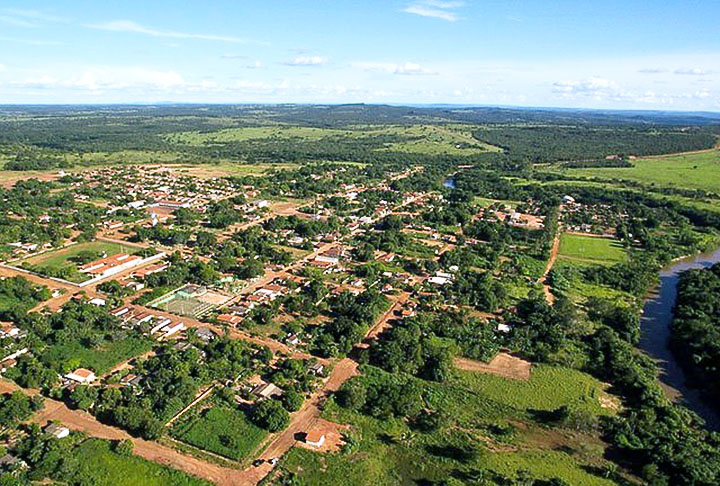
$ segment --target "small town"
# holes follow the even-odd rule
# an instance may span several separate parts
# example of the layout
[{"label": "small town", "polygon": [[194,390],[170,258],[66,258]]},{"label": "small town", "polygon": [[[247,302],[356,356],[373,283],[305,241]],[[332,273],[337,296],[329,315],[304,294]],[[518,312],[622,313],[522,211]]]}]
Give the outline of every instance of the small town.
[{"label": "small town", "polygon": [[720,478],[720,43],[718,0],[644,2],[423,0],[315,2],[4,0],[0,4],[0,486],[719,486]]}]

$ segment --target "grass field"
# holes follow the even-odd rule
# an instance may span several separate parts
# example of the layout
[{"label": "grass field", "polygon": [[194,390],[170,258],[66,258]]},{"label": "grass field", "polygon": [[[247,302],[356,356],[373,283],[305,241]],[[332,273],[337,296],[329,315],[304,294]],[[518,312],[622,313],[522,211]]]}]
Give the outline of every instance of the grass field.
[{"label": "grass field", "polygon": [[408,140],[390,143],[381,150],[414,153],[461,155],[501,150],[499,148],[485,144],[473,138],[468,127],[452,125],[443,126],[435,125],[389,126],[358,126],[351,129],[334,129],[275,125],[277,126],[235,128],[223,129],[212,132],[184,132],[167,135],[166,139],[171,142],[197,146],[265,139],[302,139],[306,141],[315,141],[329,137],[341,137],[358,138],[385,135],[393,135],[407,138]]},{"label": "grass field", "polygon": [[284,163],[280,164],[246,164],[227,162],[223,162],[216,164],[190,165],[176,166],[180,172],[203,179],[220,177],[235,176],[259,176],[274,170],[282,170],[296,168],[297,164]]},{"label": "grass field", "polygon": [[604,415],[611,412],[601,406],[600,397],[606,396],[603,384],[589,375],[572,369],[542,365],[535,365],[529,381],[511,380],[488,374],[458,371],[450,382],[453,387],[469,390],[482,394],[488,398],[517,410],[531,409],[548,411],[566,405],[574,409],[582,409],[594,414]]},{"label": "grass field", "polygon": [[93,347],[87,347],[77,341],[59,343],[48,347],[41,355],[41,360],[53,366],[57,366],[68,371],[80,367],[85,367],[93,370],[98,375],[102,374],[117,364],[144,353],[152,349],[153,342],[143,337],[130,337],[119,340],[103,342]]},{"label": "grass field", "polygon": [[455,126],[419,125],[406,127],[389,127],[375,133],[391,134],[412,137],[407,141],[393,143],[387,146],[385,150],[411,153],[434,154],[465,155],[487,152],[500,152],[499,148],[481,142],[473,138],[468,127]]},{"label": "grass field", "polygon": [[70,274],[68,280],[78,282],[82,282],[90,277],[77,271],[77,265],[71,259],[81,253],[87,251],[91,251],[100,254],[104,252],[109,256],[124,252],[131,254],[137,251],[138,248],[124,244],[95,240],[97,241],[79,243],[60,249],[52,251],[36,256],[28,258],[23,261],[41,267],[57,270],[68,268],[76,270]]},{"label": "grass field", "polygon": [[634,167],[628,168],[599,168],[569,169],[565,171],[568,175],[605,178],[613,178],[621,180],[637,181],[664,187],[699,189],[711,192],[720,193],[720,151],[713,151],[704,153],[657,158],[639,159],[633,162]]},{"label": "grass field", "polygon": [[478,196],[474,198],[473,202],[481,207],[486,208],[494,204],[501,204],[505,206],[513,209],[522,204],[520,201],[504,200],[498,200],[481,197]]},{"label": "grass field", "polygon": [[559,259],[582,263],[601,264],[612,264],[624,261],[627,258],[626,251],[618,242],[612,239],[564,233],[560,237]]},{"label": "grass field", "polygon": [[[613,413],[601,407],[599,397],[605,394],[604,385],[588,375],[571,369],[537,365],[530,380],[524,382],[468,372],[455,372],[447,383],[422,383],[426,387],[423,396],[429,408],[445,411],[449,421],[434,432],[419,432],[409,428],[407,421],[399,419],[378,420],[340,407],[331,400],[326,406],[325,417],[340,423],[350,423],[356,444],[349,450],[338,454],[319,454],[299,448],[293,449],[283,458],[282,466],[298,474],[298,485],[375,486],[434,484],[456,473],[490,470],[512,477],[516,476],[518,470],[527,470],[536,478],[560,477],[574,486],[611,486],[613,482],[588,472],[590,468],[603,466],[603,445],[596,435],[535,424],[528,410],[552,410],[562,405],[596,414]],[[508,426],[516,431],[506,440],[495,437],[488,427],[494,424]],[[366,368],[365,372],[375,373],[374,368]]]},{"label": "grass field", "polygon": [[204,410],[199,417],[194,417],[176,426],[173,431],[173,435],[178,439],[199,448],[237,461],[241,461],[254,451],[267,435],[266,431],[250,423],[243,412],[224,405],[216,405],[211,408]]},{"label": "grass field", "polygon": [[211,486],[208,482],[188,475],[182,472],[150,462],[137,456],[122,456],[112,451],[109,442],[96,439],[89,439],[77,446],[71,451],[71,456],[80,459],[71,463],[77,465],[69,473],[64,471],[61,484],[72,484],[81,486]]}]

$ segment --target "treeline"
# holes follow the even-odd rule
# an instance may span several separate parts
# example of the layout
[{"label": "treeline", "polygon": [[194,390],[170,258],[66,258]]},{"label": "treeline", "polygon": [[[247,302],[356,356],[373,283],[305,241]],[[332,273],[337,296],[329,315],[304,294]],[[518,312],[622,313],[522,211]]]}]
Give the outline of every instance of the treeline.
[{"label": "treeline", "polygon": [[716,142],[715,136],[707,131],[699,129],[623,126],[557,126],[529,126],[489,127],[474,131],[473,136],[482,142],[501,147],[511,156],[521,157],[533,162],[547,162],[603,159],[608,155],[650,155],[712,148]]},{"label": "treeline", "polygon": [[720,411],[717,400],[720,396],[720,263],[708,269],[696,269],[685,272],[680,276],[674,319],[672,325],[671,343],[674,354],[689,374],[692,384],[701,388],[708,396],[710,402]]}]

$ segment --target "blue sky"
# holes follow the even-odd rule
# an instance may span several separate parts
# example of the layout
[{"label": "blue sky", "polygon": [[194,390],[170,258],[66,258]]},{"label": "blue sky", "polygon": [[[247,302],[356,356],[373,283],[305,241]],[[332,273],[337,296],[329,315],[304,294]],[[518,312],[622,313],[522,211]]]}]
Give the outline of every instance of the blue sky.
[{"label": "blue sky", "polygon": [[0,103],[89,103],[174,102],[425,103],[720,111],[720,0],[617,1],[561,0],[289,0],[121,1],[57,0],[49,1],[0,1]]}]

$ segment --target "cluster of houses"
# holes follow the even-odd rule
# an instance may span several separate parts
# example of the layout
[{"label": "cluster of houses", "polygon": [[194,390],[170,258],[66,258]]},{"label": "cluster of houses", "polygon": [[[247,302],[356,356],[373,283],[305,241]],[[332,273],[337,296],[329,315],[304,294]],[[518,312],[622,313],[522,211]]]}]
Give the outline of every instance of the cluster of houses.
[{"label": "cluster of houses", "polygon": [[84,172],[82,181],[75,184],[91,188],[96,187],[115,189],[127,200],[126,207],[132,209],[155,206],[173,209],[182,208],[203,208],[212,202],[237,195],[241,188],[229,180],[221,178],[209,178],[205,179],[189,176],[182,169],[164,166],[133,166],[131,167],[109,167]]},{"label": "cluster of houses", "polygon": [[297,283],[304,281],[298,277],[292,277],[287,279],[278,278],[270,283],[260,287],[248,295],[244,296],[240,301],[233,305],[227,307],[215,318],[220,322],[230,325],[234,327],[241,323],[246,315],[257,306],[263,304],[268,304],[280,297],[290,292],[288,285],[290,281]]},{"label": "cluster of houses", "polygon": [[327,274],[343,270],[340,264],[340,260],[346,256],[347,251],[345,247],[341,245],[336,245],[319,254],[312,260],[308,264],[309,266],[317,268]]},{"label": "cluster of houses", "polygon": [[563,203],[561,216],[564,228],[570,232],[583,233],[597,235],[607,237],[616,237],[616,229],[619,220],[627,219],[627,213],[619,213],[610,204],[598,204],[590,205],[577,202],[570,196],[563,197]]},{"label": "cluster of houses", "polygon": [[49,249],[53,246],[49,243],[43,243],[43,244],[32,242],[21,242],[19,241],[17,242],[8,243],[8,247],[9,246],[13,248],[12,255],[17,257],[24,256],[45,250]]},{"label": "cluster of houses", "polygon": [[130,305],[117,308],[111,311],[112,315],[120,319],[123,327],[139,329],[158,340],[165,340],[186,329],[185,324],[179,320],[175,320],[157,313],[156,313]]},{"label": "cluster of houses", "polygon": [[27,335],[27,332],[22,330],[10,322],[0,322],[0,339],[4,344],[0,350],[0,374],[5,373],[7,370],[16,366],[18,357],[28,352],[28,348],[24,347],[21,340]]}]

